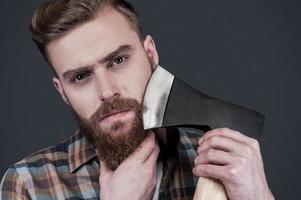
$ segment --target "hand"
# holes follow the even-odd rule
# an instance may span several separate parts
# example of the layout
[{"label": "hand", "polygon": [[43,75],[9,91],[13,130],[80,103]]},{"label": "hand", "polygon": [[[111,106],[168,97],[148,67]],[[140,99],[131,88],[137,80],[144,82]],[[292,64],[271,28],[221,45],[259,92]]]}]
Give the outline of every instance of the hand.
[{"label": "hand", "polygon": [[129,156],[126,160],[121,163],[115,171],[112,171],[107,168],[106,167],[103,162],[100,162],[100,176],[99,180],[100,184],[100,199],[107,200],[107,199],[114,200],[126,199],[137,200],[148,200],[152,199],[153,195],[156,185],[156,176],[157,160],[159,152],[159,147],[156,141],[154,133],[152,131],[139,146],[134,153]]},{"label": "hand", "polygon": [[236,131],[231,130],[227,128],[222,128],[209,131],[199,140],[198,155],[195,160],[195,166],[193,170],[193,173],[198,176],[209,177],[219,179],[224,185],[230,200],[269,200],[274,198],[269,189],[266,179],[259,145],[257,140],[250,138]]}]

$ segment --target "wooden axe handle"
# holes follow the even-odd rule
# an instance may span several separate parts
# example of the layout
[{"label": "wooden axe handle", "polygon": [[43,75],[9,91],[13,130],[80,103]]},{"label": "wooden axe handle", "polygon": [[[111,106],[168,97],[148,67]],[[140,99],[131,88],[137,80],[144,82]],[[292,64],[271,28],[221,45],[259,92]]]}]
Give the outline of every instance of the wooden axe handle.
[{"label": "wooden axe handle", "polygon": [[193,200],[228,200],[228,197],[225,189],[221,182],[217,180],[211,178],[199,177],[199,178],[194,196]]}]

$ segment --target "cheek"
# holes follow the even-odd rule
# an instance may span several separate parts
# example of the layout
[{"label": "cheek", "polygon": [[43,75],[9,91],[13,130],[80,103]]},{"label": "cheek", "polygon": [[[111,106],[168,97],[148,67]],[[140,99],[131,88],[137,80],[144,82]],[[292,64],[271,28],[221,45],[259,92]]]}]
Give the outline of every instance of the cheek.
[{"label": "cheek", "polygon": [[151,75],[151,71],[149,66],[145,64],[137,67],[134,73],[131,74],[130,78],[127,78],[126,81],[127,84],[124,84],[124,86],[129,97],[137,99],[139,103],[141,103],[147,83]]},{"label": "cheek", "polygon": [[70,105],[75,112],[81,117],[85,119],[88,119],[94,112],[97,108],[98,103],[97,98],[93,92],[87,89],[88,90],[84,90],[81,92],[79,91],[66,93],[66,95],[69,101]]},{"label": "cheek", "polygon": [[141,99],[142,99],[143,94],[144,96],[145,89],[147,85],[148,81],[150,78],[151,74],[151,70],[150,69],[145,73],[144,73],[142,77],[139,81],[138,80],[139,84],[140,90],[139,88]]},{"label": "cheek", "polygon": [[128,97],[135,98],[141,104],[142,100],[144,94],[145,88],[152,73],[151,66],[148,58],[143,49],[142,48],[137,50],[134,54],[135,54],[130,61],[128,65],[130,67],[123,71],[126,73],[123,77],[122,86],[124,91],[127,96]]}]

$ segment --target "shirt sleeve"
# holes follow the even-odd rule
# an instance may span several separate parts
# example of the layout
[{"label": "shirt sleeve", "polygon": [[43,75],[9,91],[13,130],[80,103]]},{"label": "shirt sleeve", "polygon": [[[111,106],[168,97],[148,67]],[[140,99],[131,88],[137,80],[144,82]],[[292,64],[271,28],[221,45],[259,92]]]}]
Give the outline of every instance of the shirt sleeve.
[{"label": "shirt sleeve", "polygon": [[31,199],[27,189],[19,174],[18,173],[15,168],[12,167],[8,169],[2,179],[0,186],[0,199],[3,200],[26,200]]}]

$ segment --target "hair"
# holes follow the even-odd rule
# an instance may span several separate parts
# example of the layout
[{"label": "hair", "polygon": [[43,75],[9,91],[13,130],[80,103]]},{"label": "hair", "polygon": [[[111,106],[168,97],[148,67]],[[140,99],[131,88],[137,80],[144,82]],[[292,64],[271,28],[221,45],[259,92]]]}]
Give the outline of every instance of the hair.
[{"label": "hair", "polygon": [[35,11],[31,20],[30,26],[30,30],[32,34],[32,38],[48,63],[50,64],[47,54],[46,47],[50,42],[63,36],[78,26],[92,20],[96,17],[100,10],[109,7],[115,9],[119,12],[126,18],[130,25],[137,33],[140,39],[142,39],[142,30],[140,26],[139,19],[137,11],[131,4],[124,0],[51,0],[41,6]]}]

